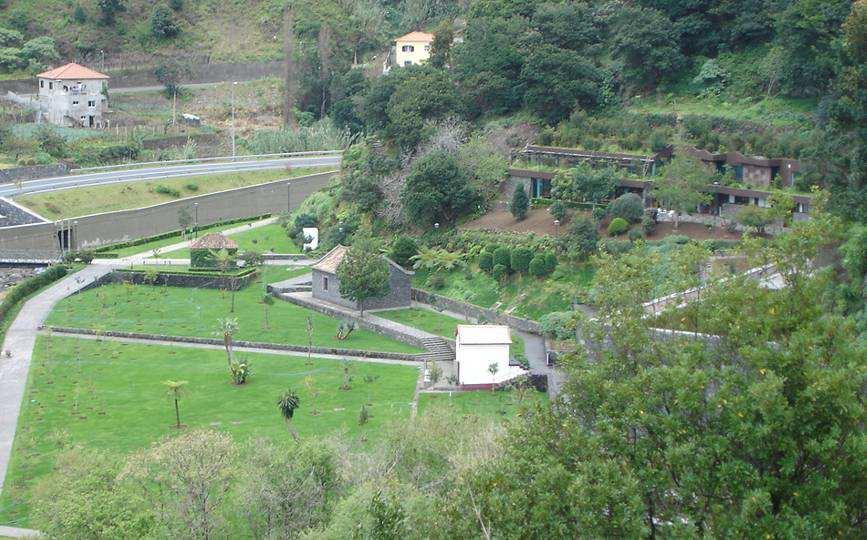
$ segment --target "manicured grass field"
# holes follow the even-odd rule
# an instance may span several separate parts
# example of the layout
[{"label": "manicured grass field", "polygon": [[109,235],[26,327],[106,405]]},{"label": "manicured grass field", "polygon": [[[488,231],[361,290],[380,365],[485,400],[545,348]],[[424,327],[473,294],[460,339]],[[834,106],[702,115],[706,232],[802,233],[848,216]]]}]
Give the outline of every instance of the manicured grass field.
[{"label": "manicured grass field", "polygon": [[[229,235],[238,245],[241,252],[249,250],[259,252],[286,253],[293,254],[300,253],[298,246],[288,237],[284,229],[279,224],[275,223]],[[190,257],[190,248],[182,248],[178,250],[161,253],[159,257],[168,258],[185,259]]]},{"label": "manicured grass field", "polygon": [[417,271],[413,279],[413,285],[447,297],[471,303],[486,308],[496,307],[503,311],[508,310],[512,315],[536,320],[543,315],[552,311],[563,311],[571,309],[572,301],[588,290],[595,271],[590,264],[573,265],[562,261],[552,275],[542,279],[526,276],[513,276],[502,284],[477,268],[457,270],[444,274],[445,284],[442,289],[432,289],[426,285],[428,274],[424,271]]},{"label": "manicured grass field", "polygon": [[[326,170],[326,168],[299,168],[290,170],[283,169],[259,171],[225,173],[195,176],[190,176],[149,181],[137,181],[86,187],[15,197],[17,202],[50,219],[70,218],[92,214],[141,207],[198,195],[229,189],[259,184],[280,179],[310,174]],[[181,197],[155,192],[159,186],[179,191]],[[194,184],[196,189],[190,189]]]},{"label": "manicured grass field", "polygon": [[[350,390],[340,390],[344,380],[344,364],[339,360],[314,359],[308,364],[305,357],[238,353],[251,360],[253,375],[245,386],[232,385],[227,372],[225,354],[220,350],[210,350],[54,337],[38,339],[16,436],[10,469],[0,502],[0,523],[26,526],[28,488],[39,478],[50,471],[57,451],[78,444],[124,455],[175,432],[173,404],[162,381],[181,380],[189,382],[180,402],[181,422],[190,428],[212,427],[226,431],[239,441],[254,437],[267,437],[277,440],[291,437],[275,403],[282,392],[291,389],[298,393],[302,404],[292,423],[302,438],[344,431],[349,436],[375,437],[391,420],[408,418],[419,369],[411,366],[350,362]],[[358,425],[358,416],[363,403],[372,415],[366,425]]]},{"label": "manicured grass field", "polygon": [[434,334],[452,339],[454,339],[457,325],[462,324],[473,324],[468,322],[440,313],[421,308],[406,308],[404,309],[399,309],[375,312],[375,315]]},{"label": "manicured grass field", "polygon": [[300,251],[298,247],[287,235],[285,231],[278,223],[271,224],[232,235],[230,236],[238,245],[240,251],[251,250],[262,252],[285,253],[299,253]]},{"label": "manicured grass field", "polygon": [[[451,339],[455,339],[457,324],[474,324],[447,315],[422,308],[407,308],[375,312],[378,316]],[[511,332],[513,342],[509,352],[514,356],[525,354],[525,345],[523,339],[514,332]]]},{"label": "manicured grass field", "polygon": [[235,339],[303,345],[307,344],[307,317],[311,319],[313,326],[313,345],[376,351],[403,352],[420,352],[413,347],[369,331],[357,329],[345,341],[335,338],[338,320],[281,300],[276,300],[268,309],[269,325],[265,325],[264,285],[286,279],[304,272],[297,269],[265,266],[260,269],[260,283],[254,283],[235,294],[235,312],[230,314],[231,293],[218,290],[156,286],[111,284],[86,291],[62,300],[48,318],[48,325],[122,331],[155,333],[176,336],[218,337],[218,318],[237,317],[239,325]]},{"label": "manicured grass field", "polygon": [[498,420],[514,417],[519,408],[523,405],[528,405],[539,402],[545,405],[549,402],[547,394],[531,389],[527,389],[522,400],[514,390],[503,390],[493,391],[483,390],[467,392],[437,393],[421,393],[419,397],[418,410],[419,414],[445,408],[453,411],[462,416],[474,416]]},{"label": "manicured grass field", "polygon": [[[110,253],[115,253],[120,257],[125,257],[168,246],[179,243],[185,240],[179,232],[178,234],[141,244],[111,250]],[[216,225],[205,227],[201,227],[198,232],[199,236],[213,232],[218,232],[244,225],[246,223],[251,223],[258,220],[259,218],[227,224]],[[172,252],[174,257],[179,252]],[[187,259],[189,256],[189,251],[187,250]]]}]

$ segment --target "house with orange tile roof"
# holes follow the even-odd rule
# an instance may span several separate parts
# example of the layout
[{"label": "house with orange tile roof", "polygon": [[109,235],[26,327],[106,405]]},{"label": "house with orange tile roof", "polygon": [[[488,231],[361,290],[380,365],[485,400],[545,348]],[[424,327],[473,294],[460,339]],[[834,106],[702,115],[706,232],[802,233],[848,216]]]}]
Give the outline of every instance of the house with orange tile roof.
[{"label": "house with orange tile roof", "polygon": [[431,47],[434,37],[432,33],[414,31],[395,39],[394,56],[393,65],[402,67],[414,65],[419,65],[429,60]]},{"label": "house with orange tile roof", "polygon": [[38,88],[37,95],[41,113],[44,119],[53,124],[68,127],[102,128],[106,125],[108,76],[75,63],[71,63],[37,74]]}]

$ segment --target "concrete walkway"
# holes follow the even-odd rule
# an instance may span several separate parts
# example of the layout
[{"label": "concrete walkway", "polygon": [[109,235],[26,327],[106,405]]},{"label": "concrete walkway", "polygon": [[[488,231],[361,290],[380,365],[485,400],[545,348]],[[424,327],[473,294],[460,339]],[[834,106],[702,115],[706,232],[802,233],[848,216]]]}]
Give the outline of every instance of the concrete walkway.
[{"label": "concrete walkway", "polygon": [[0,538],[39,538],[43,536],[39,531],[28,529],[14,527],[0,526]]},{"label": "concrete walkway", "polygon": [[[2,357],[0,357],[0,490],[1,492],[7,471],[30,364],[38,331],[57,302],[83,288],[111,271],[114,267],[105,266],[89,266],[78,272],[66,277],[27,301],[7,331],[2,347]],[[7,351],[11,352],[11,357],[7,357]]]}]

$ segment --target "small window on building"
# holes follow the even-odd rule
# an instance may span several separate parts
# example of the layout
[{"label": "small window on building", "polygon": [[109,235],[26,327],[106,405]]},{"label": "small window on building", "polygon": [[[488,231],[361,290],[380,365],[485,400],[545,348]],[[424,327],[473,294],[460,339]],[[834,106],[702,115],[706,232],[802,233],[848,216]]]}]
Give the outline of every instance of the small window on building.
[{"label": "small window on building", "polygon": [[95,100],[92,100],[88,101],[88,106],[90,107],[94,107],[96,106],[96,102]]},{"label": "small window on building", "polygon": [[405,61],[404,65],[406,66],[410,66],[412,65],[412,61],[408,60],[406,61]]},{"label": "small window on building", "polygon": [[323,289],[324,291],[328,291],[328,277],[323,277]]},{"label": "small window on building", "polygon": [[71,103],[75,106],[79,105],[79,101],[75,100]]},{"label": "small window on building", "polygon": [[40,88],[44,88],[44,80],[40,80]]},{"label": "small window on building", "polygon": [[412,45],[406,45],[402,46],[402,52],[414,52],[414,46]]},{"label": "small window on building", "polygon": [[64,91],[67,92],[69,91],[69,87],[66,85],[64,85],[63,88]]},{"label": "small window on building", "polygon": [[53,82],[49,82],[49,90],[53,89]]},{"label": "small window on building", "polygon": [[430,50],[430,45],[425,45],[424,47],[424,51],[427,52],[431,51]]}]

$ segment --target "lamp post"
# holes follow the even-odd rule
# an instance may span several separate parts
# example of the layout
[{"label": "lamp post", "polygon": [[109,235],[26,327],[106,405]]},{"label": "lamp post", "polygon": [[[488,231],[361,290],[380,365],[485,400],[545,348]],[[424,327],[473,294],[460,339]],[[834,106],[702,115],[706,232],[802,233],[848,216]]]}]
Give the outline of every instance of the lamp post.
[{"label": "lamp post", "polygon": [[555,236],[559,236],[560,224],[560,220],[556,220],[556,218],[553,223],[555,227]]},{"label": "lamp post", "polygon": [[195,213],[194,222],[194,238],[197,238],[198,228],[198,209],[199,203],[195,201],[194,206],[194,215]]},{"label": "lamp post", "polygon": [[287,212],[291,212],[291,182],[287,182]]},{"label": "lamp post", "polygon": [[231,149],[233,162],[236,156],[236,145],[235,122],[235,88],[238,83],[236,81],[232,83],[231,94]]}]

